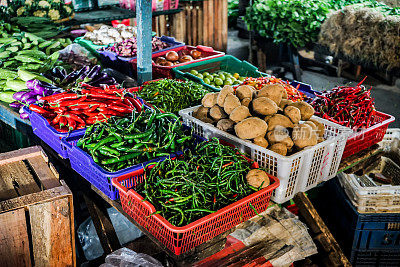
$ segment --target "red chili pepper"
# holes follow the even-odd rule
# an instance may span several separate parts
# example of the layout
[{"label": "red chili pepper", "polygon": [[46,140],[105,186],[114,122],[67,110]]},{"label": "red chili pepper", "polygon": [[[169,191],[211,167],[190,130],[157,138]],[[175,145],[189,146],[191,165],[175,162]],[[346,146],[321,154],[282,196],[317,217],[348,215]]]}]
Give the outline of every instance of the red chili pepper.
[{"label": "red chili pepper", "polygon": [[41,98],[41,100],[45,100],[49,102],[50,103],[56,103],[65,100],[70,99],[74,99],[78,98],[78,95],[75,93],[62,93],[60,94],[56,94],[49,96]]},{"label": "red chili pepper", "polygon": [[67,121],[68,123],[68,127],[70,131],[74,130],[76,127],[76,121],[72,118],[70,117],[72,116],[66,116]]},{"label": "red chili pepper", "polygon": [[62,116],[62,113],[59,113],[52,121],[51,125],[57,125],[59,123]]},{"label": "red chili pepper", "polygon": [[228,167],[229,166],[233,164],[234,162],[232,162],[232,161],[222,166],[222,168]]},{"label": "red chili pepper", "polygon": [[121,113],[130,113],[134,110],[132,109],[128,109],[124,107],[121,106],[111,105],[107,107],[111,109],[112,109]]},{"label": "red chili pepper", "polygon": [[63,100],[59,102],[59,106],[62,107],[78,105],[80,103],[86,100],[87,97],[85,96],[82,97],[76,100],[69,100],[65,101]]},{"label": "red chili pepper", "polygon": [[59,121],[59,125],[60,127],[59,128],[66,126],[68,122],[66,118],[63,116],[62,116]]},{"label": "red chili pepper", "polygon": [[42,108],[39,106],[34,104],[30,104],[29,107],[30,110],[36,112],[40,114],[45,114],[50,112],[46,110],[47,109]]},{"label": "red chili pepper", "polygon": [[78,123],[85,124],[85,122],[82,118],[75,114],[66,114],[65,116],[68,118],[66,119],[70,118],[78,122]]},{"label": "red chili pepper", "polygon": [[106,99],[117,100],[121,99],[122,98],[114,95],[113,95],[98,93],[90,93],[90,96],[94,98]]}]

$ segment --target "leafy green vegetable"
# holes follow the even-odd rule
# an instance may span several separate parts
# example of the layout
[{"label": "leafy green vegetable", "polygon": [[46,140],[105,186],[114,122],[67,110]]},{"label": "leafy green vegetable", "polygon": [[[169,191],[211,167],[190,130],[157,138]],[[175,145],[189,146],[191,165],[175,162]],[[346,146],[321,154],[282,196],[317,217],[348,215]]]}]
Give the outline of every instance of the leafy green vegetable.
[{"label": "leafy green vegetable", "polygon": [[252,6],[247,9],[245,20],[250,30],[254,30],[264,37],[273,39],[275,43],[290,43],[295,47],[303,47],[308,44],[316,41],[319,31],[321,25],[329,11],[329,5],[326,1],[314,0],[255,0]]},{"label": "leafy green vegetable", "polygon": [[391,7],[382,2],[374,0],[327,0],[330,5],[331,9],[338,10],[343,8],[344,7],[349,5],[360,4],[360,6],[374,8],[382,13],[386,15],[400,15],[400,7]]}]

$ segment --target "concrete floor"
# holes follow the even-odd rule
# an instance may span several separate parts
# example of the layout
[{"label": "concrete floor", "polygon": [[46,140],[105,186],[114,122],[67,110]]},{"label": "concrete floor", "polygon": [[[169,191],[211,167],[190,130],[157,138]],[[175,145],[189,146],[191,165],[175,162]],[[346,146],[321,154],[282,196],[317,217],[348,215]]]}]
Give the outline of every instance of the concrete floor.
[{"label": "concrete floor", "polygon": [[[372,78],[368,78],[363,84],[367,87],[372,86],[372,94],[375,99],[375,105],[377,110],[394,116],[399,119],[390,124],[388,128],[400,128],[400,110],[399,106],[400,102],[400,79],[398,79],[395,86],[390,86],[385,84],[381,81]],[[357,82],[345,78],[333,76],[329,76],[316,72],[306,70],[308,71],[303,71],[303,77],[302,75],[303,82],[310,84],[313,88],[315,90],[319,91],[328,90],[340,85],[355,85]],[[228,46],[227,53],[236,57],[242,60],[248,60],[249,43],[247,39],[242,39],[237,36],[237,30],[228,30]]]}]

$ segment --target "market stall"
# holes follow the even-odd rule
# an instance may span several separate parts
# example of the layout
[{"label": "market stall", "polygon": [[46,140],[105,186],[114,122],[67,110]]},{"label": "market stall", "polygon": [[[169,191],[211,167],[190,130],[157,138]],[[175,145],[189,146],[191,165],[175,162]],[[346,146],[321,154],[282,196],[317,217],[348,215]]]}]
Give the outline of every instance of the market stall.
[{"label": "market stall", "polygon": [[[0,231],[18,250],[0,246],[0,260],[10,267],[17,256],[23,254],[21,265],[44,263],[57,266],[74,266],[83,263],[85,256],[93,266],[115,259],[134,260],[138,252],[143,259],[158,266],[172,263],[177,266],[250,266],[289,265],[295,262],[347,266],[357,261],[356,253],[366,253],[361,246],[351,250],[346,245],[338,244],[313,205],[304,192],[312,192],[327,180],[336,181],[337,174],[352,168],[370,156],[382,155],[378,142],[384,150],[396,136],[388,137],[387,130],[394,117],[377,110],[370,89],[361,82],[354,86],[340,86],[322,92],[305,83],[268,75],[249,63],[217,50],[226,48],[225,41],[217,38],[226,34],[227,15],[221,11],[213,17],[218,24],[214,35],[195,34],[184,43],[179,36],[158,36],[160,25],[152,33],[152,17],[161,12],[172,12],[190,17],[189,27],[207,29],[212,23],[198,22],[199,9],[209,12],[213,7],[225,11],[227,4],[209,0],[195,5],[196,12],[184,5],[185,14],[180,12],[177,1],[164,1],[161,9],[151,1],[121,1],[121,7],[109,7],[127,13],[113,19],[131,18],[136,14],[137,26],[130,26],[129,22],[69,28],[73,24],[90,23],[91,19],[79,20],[79,11],[74,15],[65,13],[69,4],[59,6],[58,14],[68,17],[56,19],[51,5],[38,2],[46,16],[29,16],[30,8],[5,9],[8,13],[16,12],[16,17],[0,22],[0,121],[24,134],[29,142],[42,146],[0,154],[0,178],[4,184],[0,188],[0,223],[16,222],[20,226],[18,234],[10,227]],[[362,181],[377,184],[396,185],[396,172],[393,178],[383,167]],[[120,227],[127,231],[135,229],[146,237],[136,236],[123,244]],[[43,206],[44,226],[33,217],[39,204]],[[55,247],[57,237],[68,240],[68,249]],[[87,12],[94,17],[99,5],[98,1],[93,1]],[[56,34],[44,34],[37,29],[48,23],[48,31]],[[344,179],[340,181],[354,188],[354,180]],[[391,203],[387,211],[396,214],[395,203]],[[36,241],[40,235],[46,236],[42,245]],[[130,246],[133,251],[119,250],[122,245]],[[393,170],[399,169],[395,160],[391,158]],[[282,37],[297,43],[296,36]],[[126,222],[126,226],[115,226],[115,221]],[[398,216],[394,215],[390,223],[397,223]],[[97,17],[95,22],[112,20]],[[74,229],[74,219],[81,225]],[[49,216],[54,208],[58,215]],[[359,203],[358,213],[365,208]]]}]

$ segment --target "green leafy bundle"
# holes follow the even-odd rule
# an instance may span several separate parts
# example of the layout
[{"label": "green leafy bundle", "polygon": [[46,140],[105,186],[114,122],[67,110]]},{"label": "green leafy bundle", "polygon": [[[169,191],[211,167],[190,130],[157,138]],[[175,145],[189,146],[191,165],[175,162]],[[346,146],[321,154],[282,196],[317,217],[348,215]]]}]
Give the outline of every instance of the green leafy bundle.
[{"label": "green leafy bundle", "polygon": [[325,19],[329,11],[330,6],[327,2],[318,0],[255,0],[252,6],[247,9],[245,20],[250,30],[254,30],[264,37],[273,39],[275,43],[290,43],[295,47],[303,47],[308,44],[317,41],[318,34],[322,23]]}]

